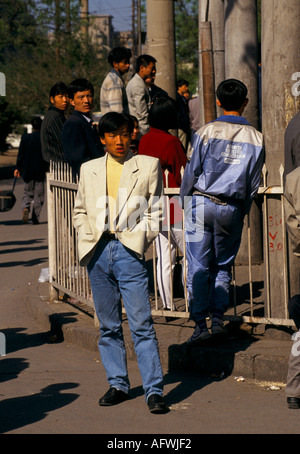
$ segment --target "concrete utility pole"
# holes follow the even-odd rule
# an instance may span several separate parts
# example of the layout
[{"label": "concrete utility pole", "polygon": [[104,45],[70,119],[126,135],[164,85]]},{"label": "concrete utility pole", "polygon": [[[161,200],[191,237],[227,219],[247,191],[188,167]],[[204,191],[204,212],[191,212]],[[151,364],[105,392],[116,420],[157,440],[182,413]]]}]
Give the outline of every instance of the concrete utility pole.
[{"label": "concrete utility pole", "polygon": [[259,123],[258,108],[258,48],[257,25],[257,0],[244,0],[242,1],[224,0],[225,28],[225,78],[235,78],[244,82],[248,88],[249,104],[245,110],[244,115],[253,127],[258,128]]},{"label": "concrete utility pole", "polygon": [[176,99],[176,73],[175,50],[175,38],[174,15],[174,0],[147,0],[147,53],[153,56],[157,61],[157,65],[156,84],[167,92],[171,98]]},{"label": "concrete utility pole", "polygon": [[[300,70],[300,55],[299,51],[300,33],[300,0],[270,0],[262,2],[262,127],[264,136],[266,153],[267,181],[268,186],[281,186],[281,180],[279,171],[280,165],[284,165],[284,135],[288,122],[300,108],[299,96],[294,96],[293,87],[296,81],[291,78]],[[278,318],[288,318],[286,305],[288,296],[288,292],[284,285],[285,268],[283,250],[285,239],[282,227],[283,217],[280,195],[268,196],[267,210],[268,224],[266,253],[268,256],[270,273],[266,277],[269,283],[271,304],[272,308],[270,316]],[[289,255],[289,279],[291,296],[299,292],[299,258],[295,258],[290,250]]]},{"label": "concrete utility pole", "polygon": [[[220,82],[225,79],[225,65],[224,20],[224,0],[199,0],[198,4],[199,12],[199,70],[199,104],[201,119],[201,125],[205,125],[205,116],[202,96],[203,90],[203,76],[201,60],[202,60],[202,52],[206,50],[201,42],[200,30],[205,26],[204,24],[210,23],[212,40],[212,51],[214,70],[214,91],[215,91]],[[216,106],[216,116],[220,116],[221,112],[220,108]]]},{"label": "concrete utility pole", "polygon": [[[225,24],[224,28],[225,38],[225,79],[234,78],[238,79],[245,83],[248,89],[249,102],[243,115],[255,129],[259,127],[258,102],[258,47],[257,24],[257,0],[251,0],[236,1],[230,0],[224,0],[224,16]],[[254,200],[249,216],[251,233],[251,258],[253,263],[260,263],[263,259],[261,209]],[[245,224],[242,237],[242,241],[236,261],[237,264],[242,263],[248,263],[249,254],[248,245],[248,241],[249,225]]]},{"label": "concrete utility pole", "polygon": [[136,10],[135,6],[136,0],[132,0],[132,44],[132,54],[133,60],[134,62],[137,55],[137,50],[136,37],[135,26]]},{"label": "concrete utility pole", "polygon": [[201,48],[201,57],[199,63],[201,67],[202,76],[203,98],[204,119],[205,123],[207,123],[216,119],[216,107],[215,88],[214,65],[213,53],[212,36],[212,31],[211,22],[201,22],[199,25],[199,40]]},{"label": "concrete utility pole", "polygon": [[142,30],[141,29],[141,0],[137,0],[137,54],[140,55],[141,55],[142,51],[142,43],[141,34]]}]

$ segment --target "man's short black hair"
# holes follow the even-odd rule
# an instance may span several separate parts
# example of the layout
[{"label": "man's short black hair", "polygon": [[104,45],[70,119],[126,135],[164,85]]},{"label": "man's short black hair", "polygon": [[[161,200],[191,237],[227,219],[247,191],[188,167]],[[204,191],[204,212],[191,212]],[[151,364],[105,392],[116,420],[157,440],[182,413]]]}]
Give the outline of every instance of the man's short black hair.
[{"label": "man's short black hair", "polygon": [[129,132],[132,133],[133,129],[133,122],[130,116],[120,113],[112,111],[111,111],[102,116],[98,124],[98,130],[100,137],[104,137],[105,133],[108,133],[113,132],[117,130],[121,127],[125,125],[127,125]]},{"label": "man's short black hair", "polygon": [[177,89],[182,86],[184,85],[189,86],[189,82],[187,80],[183,79],[179,79],[177,82]]},{"label": "man's short black hair", "polygon": [[228,79],[221,82],[218,87],[216,93],[217,98],[219,101],[223,109],[227,111],[237,110],[240,109],[247,97],[248,90],[244,83],[236,79]]},{"label": "man's short black hair", "polygon": [[177,105],[175,101],[171,98],[167,96],[159,96],[153,103],[150,109],[148,117],[148,121],[150,126],[160,130],[167,131],[170,129],[177,129]]},{"label": "man's short black hair", "polygon": [[157,60],[153,57],[147,54],[143,54],[138,57],[136,61],[136,72],[138,73],[141,67],[142,66],[147,67],[151,62],[156,63]]},{"label": "man's short black hair", "polygon": [[68,93],[68,89],[67,85],[63,82],[60,82],[62,81],[56,83],[50,88],[49,98],[53,97],[53,98],[58,95],[67,95]]},{"label": "man's short black hair", "polygon": [[69,98],[73,100],[76,93],[79,92],[90,90],[93,96],[94,96],[94,88],[91,82],[84,78],[79,78],[71,82],[68,88],[68,92]]},{"label": "man's short black hair", "polygon": [[38,117],[33,117],[31,121],[31,124],[34,130],[36,131],[40,131],[42,123],[42,119],[41,118],[37,116]]},{"label": "man's short black hair", "polygon": [[112,67],[114,62],[118,63],[124,59],[126,59],[130,60],[132,54],[131,50],[125,47],[123,47],[119,46],[121,47],[116,47],[111,50],[108,55],[108,62]]}]

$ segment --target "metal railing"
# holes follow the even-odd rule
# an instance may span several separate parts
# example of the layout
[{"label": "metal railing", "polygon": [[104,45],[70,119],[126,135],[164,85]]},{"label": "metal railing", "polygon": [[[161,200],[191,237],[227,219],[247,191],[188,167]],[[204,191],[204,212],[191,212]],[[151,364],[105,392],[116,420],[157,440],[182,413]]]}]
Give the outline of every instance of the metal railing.
[{"label": "metal railing", "polygon": [[[51,162],[49,172],[47,176],[48,212],[49,271],[50,281],[50,288],[54,299],[58,292],[62,292],[93,308],[93,300],[88,275],[85,267],[80,267],[77,249],[77,236],[72,224],[73,209],[79,182],[73,177],[71,169],[66,163],[57,163]],[[281,196],[282,224],[282,230],[283,240],[282,249],[284,272],[284,283],[285,307],[287,309],[288,292],[288,262],[286,230],[284,218],[283,179],[283,167],[280,168],[280,186],[267,187],[267,170],[264,165],[262,176],[262,184],[259,188],[258,197],[263,197],[263,235],[264,263],[266,277],[264,281],[265,300],[258,305],[260,310],[264,310],[262,316],[256,316],[257,305],[255,301],[253,289],[253,266],[251,254],[252,240],[249,215],[245,219],[245,228],[247,232],[248,254],[248,265],[247,263],[249,293],[248,302],[238,301],[237,290],[239,283],[236,276],[236,265],[232,269],[232,286],[233,292],[231,309],[225,313],[225,319],[230,320],[238,319],[246,322],[293,326],[293,321],[288,318],[286,309],[286,316],[282,318],[273,318],[268,315],[272,313],[271,306],[269,272],[270,268],[269,257],[269,233],[267,202],[267,197],[271,195]],[[150,295],[153,315],[188,318],[190,317],[186,287],[186,274],[184,278],[184,294],[180,296],[172,295],[172,310],[164,311],[158,292],[156,270],[156,260],[155,243],[152,247],[153,275],[153,291]],[[179,195],[179,189],[171,188],[165,187],[165,195],[170,196]],[[185,271],[186,256],[184,251],[177,251]],[[171,289],[173,287],[173,276],[170,276]],[[170,207],[167,203],[167,210],[169,214]],[[168,171],[165,179],[168,181]]]},{"label": "metal railing", "polygon": [[78,180],[74,178],[71,168],[68,164],[59,162],[50,162],[50,171],[47,175],[48,217],[48,238],[49,260],[49,280],[51,285],[52,293],[55,297],[56,291],[60,291],[92,307],[91,289],[87,272],[85,268],[80,266],[79,262],[77,244],[77,236],[72,223],[73,210],[78,187]]}]

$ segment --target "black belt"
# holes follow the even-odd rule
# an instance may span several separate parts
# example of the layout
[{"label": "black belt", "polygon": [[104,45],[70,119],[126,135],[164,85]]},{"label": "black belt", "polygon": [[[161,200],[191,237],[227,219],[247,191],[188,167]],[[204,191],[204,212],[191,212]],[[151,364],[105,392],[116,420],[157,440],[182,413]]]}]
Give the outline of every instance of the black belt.
[{"label": "black belt", "polygon": [[101,239],[103,239],[107,241],[116,240],[118,240],[117,236],[113,233],[109,232],[104,232],[101,237]]},{"label": "black belt", "polygon": [[238,205],[242,205],[243,201],[243,200],[236,199],[227,197],[219,196],[215,196],[208,194],[202,193],[202,192],[195,189],[192,194],[193,195],[198,195],[206,197],[214,203],[219,205],[223,205],[225,206],[229,204]]},{"label": "black belt", "polygon": [[219,205],[225,205],[225,207],[228,203],[228,201],[222,198],[222,199],[218,197],[203,193],[195,189],[192,195],[198,195],[203,196],[207,198],[213,202]]}]

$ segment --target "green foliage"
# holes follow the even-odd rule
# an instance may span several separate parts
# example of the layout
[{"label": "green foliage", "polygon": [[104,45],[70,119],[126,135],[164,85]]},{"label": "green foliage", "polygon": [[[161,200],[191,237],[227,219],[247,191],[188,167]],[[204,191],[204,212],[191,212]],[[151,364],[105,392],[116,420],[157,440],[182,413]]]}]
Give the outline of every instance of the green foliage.
[{"label": "green foliage", "polygon": [[2,98],[0,98],[0,152],[7,149],[6,138],[8,134],[12,132],[12,128],[14,123],[20,121],[21,117],[19,113],[11,108],[7,102]]},{"label": "green foliage", "polygon": [[[66,11],[66,3],[58,0],[13,0],[0,0],[0,71],[6,75],[6,93],[5,102],[0,98],[2,103],[6,104],[5,113],[15,113],[4,119],[3,112],[1,112],[0,125],[0,131],[9,118],[11,122],[29,122],[32,116],[36,114],[44,114],[49,106],[49,91],[52,85],[60,80],[68,84],[76,77],[87,77],[94,85],[96,95],[108,66],[96,57],[96,48],[80,33],[80,0],[70,0],[70,10]],[[95,109],[99,108],[99,96],[95,96],[96,105]]]},{"label": "green foliage", "polygon": [[17,52],[23,52],[27,50],[32,46],[36,46],[37,43],[37,39],[35,35],[35,22],[33,17],[30,12],[31,1],[23,2],[16,0],[12,2],[9,0],[0,0],[0,62],[6,64],[12,60]]},{"label": "green foliage", "polygon": [[[174,0],[175,26],[176,54],[177,79],[185,79],[189,81],[189,88],[191,93],[195,93],[198,86],[198,13],[198,0]],[[142,29],[146,31],[146,0],[142,0],[141,3]]]},{"label": "green foliage", "polygon": [[195,93],[198,85],[198,0],[177,0],[175,3],[175,27],[176,49],[177,75],[177,79],[185,79],[189,81],[189,88],[191,93]]}]

